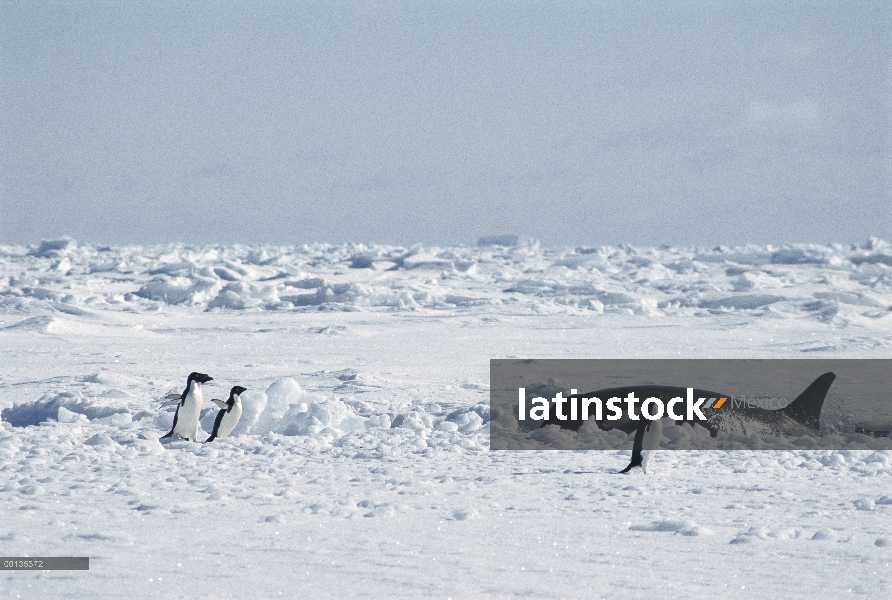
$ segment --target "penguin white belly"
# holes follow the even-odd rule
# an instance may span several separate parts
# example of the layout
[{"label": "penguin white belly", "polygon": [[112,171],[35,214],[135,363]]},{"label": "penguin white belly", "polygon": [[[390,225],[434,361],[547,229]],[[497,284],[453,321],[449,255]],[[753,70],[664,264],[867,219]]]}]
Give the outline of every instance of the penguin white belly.
[{"label": "penguin white belly", "polygon": [[228,436],[233,430],[239,422],[242,412],[242,407],[240,403],[235,403],[229,411],[224,413],[218,429],[216,433],[216,437],[220,438]]},{"label": "penguin white belly", "polygon": [[200,386],[197,382],[193,382],[192,388],[186,395],[178,412],[177,422],[173,432],[181,437],[194,441],[196,441],[200,415],[203,399]]}]

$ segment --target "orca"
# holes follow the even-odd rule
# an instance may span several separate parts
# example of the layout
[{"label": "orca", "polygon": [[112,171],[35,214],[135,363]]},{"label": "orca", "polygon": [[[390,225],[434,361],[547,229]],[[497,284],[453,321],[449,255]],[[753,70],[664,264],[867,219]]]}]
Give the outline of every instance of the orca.
[{"label": "orca", "polygon": [[[679,419],[669,416],[677,424],[687,423],[705,426],[713,437],[720,433],[763,434],[777,436],[787,436],[820,435],[820,414],[828,391],[836,377],[835,373],[827,372],[818,377],[800,394],[782,409],[772,410],[759,407],[746,402],[720,402],[722,398],[728,399],[734,396],[700,389],[693,389],[693,398],[707,398],[701,410],[707,420],[694,419],[686,413]],[[618,420],[592,419],[601,430],[619,429],[628,434],[635,432],[631,463],[620,473],[627,473],[634,467],[646,467],[646,451],[658,448],[661,431],[660,421],[640,418],[633,420],[625,411]],[[586,398],[596,397],[604,401],[610,398],[626,399],[631,393],[640,401],[653,397],[667,403],[674,398],[687,398],[689,388],[672,386],[642,385],[604,389],[582,394],[573,393],[571,397]],[[578,430],[585,421],[571,418],[561,419],[553,413],[545,424],[554,424],[564,429]]]},{"label": "orca", "polygon": [[193,372],[188,376],[186,387],[182,394],[170,394],[164,398],[168,401],[163,403],[161,407],[177,405],[172,428],[169,432],[160,439],[175,437],[196,441],[203,398],[201,391],[201,384],[211,381],[213,378],[203,373]]}]

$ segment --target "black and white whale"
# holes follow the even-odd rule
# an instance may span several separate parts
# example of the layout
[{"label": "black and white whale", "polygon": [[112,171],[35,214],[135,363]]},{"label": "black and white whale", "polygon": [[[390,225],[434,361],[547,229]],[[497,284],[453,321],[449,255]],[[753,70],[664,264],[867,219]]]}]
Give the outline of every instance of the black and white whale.
[{"label": "black and white whale", "polygon": [[231,388],[229,397],[227,401],[216,399],[211,400],[221,409],[217,414],[211,434],[205,443],[213,441],[214,439],[226,437],[231,433],[239,421],[242,414],[242,406],[240,396],[247,389],[241,386],[235,386]]},{"label": "black and white whale", "polygon": [[188,376],[186,387],[182,394],[171,394],[166,397],[166,401],[161,407],[177,405],[172,428],[162,439],[173,437],[196,441],[200,414],[203,402],[201,388],[202,384],[212,380],[213,378],[203,373],[193,372]]},{"label": "black and white whale", "polygon": [[610,418],[592,419],[601,430],[619,429],[627,433],[635,432],[631,462],[621,473],[626,473],[636,467],[646,468],[647,451],[657,449],[661,435],[660,420],[644,418],[640,411],[645,409],[645,400],[655,398],[661,401],[667,417],[679,424],[687,423],[706,427],[712,436],[716,436],[719,432],[784,436],[820,436],[820,415],[828,390],[837,376],[829,371],[818,377],[800,394],[783,408],[774,410],[759,407],[751,402],[735,400],[734,396],[700,389],[671,386],[646,385],[611,388],[580,394],[573,390],[565,399],[561,393],[550,401],[557,406],[544,423],[576,431],[587,421],[582,418],[584,409],[592,409],[592,399],[596,399],[603,409],[611,409],[610,404],[621,410],[619,416],[614,412]]}]

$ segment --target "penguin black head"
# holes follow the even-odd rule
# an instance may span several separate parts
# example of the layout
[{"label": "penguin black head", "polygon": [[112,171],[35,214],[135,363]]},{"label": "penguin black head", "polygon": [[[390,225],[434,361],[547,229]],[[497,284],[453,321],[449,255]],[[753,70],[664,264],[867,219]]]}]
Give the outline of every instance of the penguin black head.
[{"label": "penguin black head", "polygon": [[213,378],[205,374],[196,372],[192,372],[188,377],[187,384],[192,381],[195,381],[199,383],[205,383],[212,380]]},{"label": "penguin black head", "polygon": [[230,398],[233,398],[235,396],[239,396],[248,389],[238,385],[232,387],[230,393]]}]

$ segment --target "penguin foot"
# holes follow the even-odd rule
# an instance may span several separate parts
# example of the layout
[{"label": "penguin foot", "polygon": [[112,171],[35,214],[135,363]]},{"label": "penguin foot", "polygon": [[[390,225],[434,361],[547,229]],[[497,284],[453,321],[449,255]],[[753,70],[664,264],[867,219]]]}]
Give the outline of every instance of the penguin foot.
[{"label": "penguin foot", "polygon": [[636,459],[638,460],[633,459],[626,468],[618,472],[618,474],[627,474],[634,468],[638,467],[642,467],[642,462],[640,458]]}]

